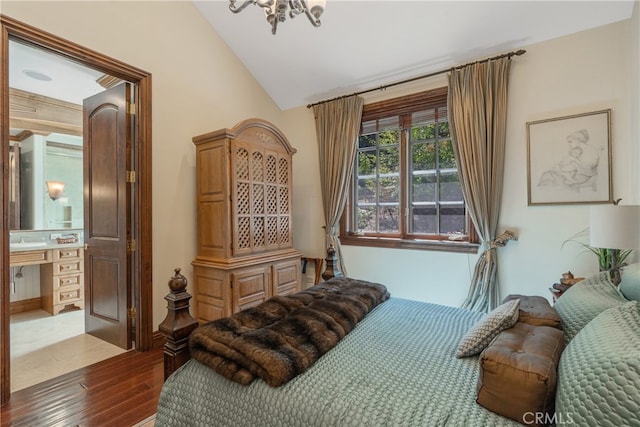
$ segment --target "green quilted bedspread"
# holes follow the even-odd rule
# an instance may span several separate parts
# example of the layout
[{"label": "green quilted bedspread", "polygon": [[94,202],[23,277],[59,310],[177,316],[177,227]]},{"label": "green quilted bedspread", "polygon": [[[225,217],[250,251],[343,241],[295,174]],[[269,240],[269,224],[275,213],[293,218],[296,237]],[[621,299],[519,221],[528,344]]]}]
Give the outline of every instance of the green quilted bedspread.
[{"label": "green quilted bedspread", "polygon": [[455,358],[455,350],[462,336],[483,314],[467,310],[394,298],[374,309],[343,339],[304,373],[279,388],[269,387],[262,379],[245,386],[229,381],[193,359],[171,376],[164,385],[159,402],[155,426],[275,426],[487,426],[520,425],[513,421],[493,413],[475,403],[479,357]]}]

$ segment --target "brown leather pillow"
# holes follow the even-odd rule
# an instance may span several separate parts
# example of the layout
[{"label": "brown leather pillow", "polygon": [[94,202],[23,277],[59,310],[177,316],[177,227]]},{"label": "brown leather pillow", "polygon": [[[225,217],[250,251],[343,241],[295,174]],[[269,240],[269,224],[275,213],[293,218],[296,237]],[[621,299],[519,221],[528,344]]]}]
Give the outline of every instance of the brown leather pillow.
[{"label": "brown leather pillow", "polygon": [[511,294],[506,297],[502,302],[503,303],[515,299],[520,299],[519,314],[518,321],[538,326],[549,326],[561,329],[561,319],[555,309],[551,306],[546,298],[539,296],[530,296]]},{"label": "brown leather pillow", "polygon": [[519,322],[513,327],[502,331],[480,355],[480,370],[476,402],[489,410],[527,425],[537,425],[538,420],[552,420],[554,412],[557,368],[564,345],[564,337],[562,331],[548,326],[536,326]]}]

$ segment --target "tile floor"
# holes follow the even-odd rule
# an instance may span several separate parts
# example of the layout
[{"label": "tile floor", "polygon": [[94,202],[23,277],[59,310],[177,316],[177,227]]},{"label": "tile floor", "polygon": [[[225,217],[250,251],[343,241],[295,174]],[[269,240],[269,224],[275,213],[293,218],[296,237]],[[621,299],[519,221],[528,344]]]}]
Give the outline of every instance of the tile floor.
[{"label": "tile floor", "polygon": [[80,310],[63,313],[53,316],[43,310],[37,310],[11,315],[11,391],[13,392],[61,375],[79,368],[90,365],[125,352],[125,350],[94,337],[84,333],[84,311]]}]

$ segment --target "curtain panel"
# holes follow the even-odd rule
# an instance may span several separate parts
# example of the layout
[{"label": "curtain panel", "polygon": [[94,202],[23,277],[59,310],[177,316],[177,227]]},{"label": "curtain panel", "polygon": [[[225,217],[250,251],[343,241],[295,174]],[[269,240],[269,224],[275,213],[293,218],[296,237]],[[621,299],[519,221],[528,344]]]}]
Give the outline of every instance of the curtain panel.
[{"label": "curtain panel", "polygon": [[331,245],[335,248],[338,258],[339,270],[346,275],[346,270],[338,236],[338,225],[345,206],[353,172],[364,99],[358,96],[351,96],[313,106],[319,154],[321,191],[325,224],[325,249]]},{"label": "curtain panel", "polygon": [[514,232],[508,231],[496,237],[501,202],[503,183],[507,109],[508,82],[511,61],[508,57],[481,63],[476,63],[452,70],[449,76],[448,111],[451,134],[463,195],[472,220],[482,244],[483,250],[475,267],[468,295],[462,306],[477,311],[487,312],[499,305],[499,288],[497,280],[497,247],[505,245],[508,240],[516,239]]}]

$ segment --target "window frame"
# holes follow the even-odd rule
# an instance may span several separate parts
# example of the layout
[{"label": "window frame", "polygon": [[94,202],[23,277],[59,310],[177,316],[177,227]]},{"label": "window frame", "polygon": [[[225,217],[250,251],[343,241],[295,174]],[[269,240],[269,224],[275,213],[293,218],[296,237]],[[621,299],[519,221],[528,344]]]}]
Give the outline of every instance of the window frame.
[{"label": "window frame", "polygon": [[409,206],[409,188],[411,176],[409,175],[411,143],[409,135],[410,130],[407,121],[402,122],[403,117],[410,117],[411,113],[437,108],[446,107],[447,101],[448,87],[443,87],[435,89],[364,105],[361,123],[395,116],[399,116],[400,121],[399,163],[400,191],[399,202],[401,222],[400,227],[400,237],[392,237],[384,233],[368,233],[362,236],[353,231],[355,219],[354,208],[355,198],[354,177],[358,172],[354,158],[354,169],[350,179],[349,192],[340,223],[340,240],[343,245],[363,246],[440,251],[467,253],[477,253],[479,245],[478,237],[465,204],[466,225],[468,232],[468,238],[462,241],[450,240],[447,234],[425,235],[408,232]]}]

